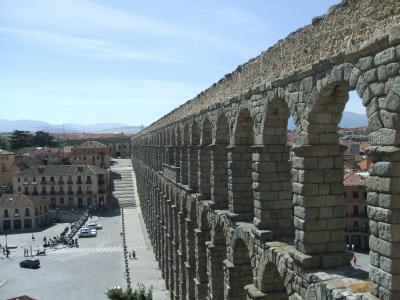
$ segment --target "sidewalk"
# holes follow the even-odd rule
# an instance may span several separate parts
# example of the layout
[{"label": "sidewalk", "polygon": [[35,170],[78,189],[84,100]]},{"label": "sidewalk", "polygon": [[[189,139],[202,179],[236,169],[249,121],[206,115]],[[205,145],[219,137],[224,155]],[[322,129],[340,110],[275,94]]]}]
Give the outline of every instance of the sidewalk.
[{"label": "sidewalk", "polygon": [[140,205],[136,191],[136,181],[133,171],[132,173],[134,190],[135,190],[136,207],[128,208],[124,208],[126,240],[128,251],[135,250],[136,254],[136,259],[129,259],[129,268],[131,277],[132,289],[136,288],[138,283],[143,283],[146,288],[153,286],[153,299],[165,300],[170,299],[168,290],[166,290],[164,279],[162,277],[156,260],[153,251],[142,217],[141,212]]}]

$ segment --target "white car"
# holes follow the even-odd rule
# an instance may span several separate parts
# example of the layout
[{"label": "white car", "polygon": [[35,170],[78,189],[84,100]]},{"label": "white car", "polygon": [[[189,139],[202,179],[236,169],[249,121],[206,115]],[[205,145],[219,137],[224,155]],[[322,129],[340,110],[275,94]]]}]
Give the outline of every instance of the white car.
[{"label": "white car", "polygon": [[92,237],[96,237],[97,235],[97,230],[95,229],[90,229],[90,233]]},{"label": "white car", "polygon": [[96,229],[97,230],[102,229],[102,225],[101,224],[93,223],[88,223],[86,226],[92,229]]},{"label": "white car", "polygon": [[92,235],[90,231],[92,230],[88,229],[90,228],[84,227],[80,229],[78,236],[81,237],[91,237]]}]

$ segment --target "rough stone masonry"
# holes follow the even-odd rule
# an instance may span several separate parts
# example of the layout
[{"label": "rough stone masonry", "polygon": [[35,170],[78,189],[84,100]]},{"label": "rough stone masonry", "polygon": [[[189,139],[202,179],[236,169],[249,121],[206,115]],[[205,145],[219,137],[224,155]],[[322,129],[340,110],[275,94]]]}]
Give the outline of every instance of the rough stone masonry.
[{"label": "rough stone masonry", "polygon": [[[132,159],[138,182],[138,191],[146,225],[152,241],[155,254],[172,299],[400,299],[400,30],[400,4],[393,0],[348,0],[334,6],[323,16],[314,18],[311,25],[300,29],[226,76],[208,89],[157,121],[134,137]],[[338,144],[337,128],[350,91],[358,92],[367,111],[370,143],[368,154],[373,161],[367,183],[370,238],[370,273],[354,270],[350,264],[351,253],[346,251],[344,235],[346,211],[343,193],[343,147]],[[293,116],[296,126],[295,146],[287,146],[287,121]]]}]

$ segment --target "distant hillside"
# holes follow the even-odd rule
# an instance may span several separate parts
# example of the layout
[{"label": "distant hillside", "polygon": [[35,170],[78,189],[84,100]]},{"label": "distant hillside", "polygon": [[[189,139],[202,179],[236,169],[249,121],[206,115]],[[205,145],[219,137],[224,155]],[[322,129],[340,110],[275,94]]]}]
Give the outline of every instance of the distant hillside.
[{"label": "distant hillside", "polygon": [[123,132],[131,134],[135,134],[142,129],[142,126],[131,126],[126,124],[120,123],[103,123],[88,125],[75,124],[71,123],[61,125],[57,124],[51,124],[46,122],[30,120],[20,120],[12,121],[4,119],[0,119],[0,132],[11,132],[15,130],[19,130],[35,132],[41,130],[53,133],[78,133],[82,132],[93,133],[102,133]]},{"label": "distant hillside", "polygon": [[[359,114],[351,112],[346,112],[346,110],[343,114],[342,119],[339,125],[339,127],[346,128],[352,128],[363,127],[368,125],[368,119],[366,115],[364,114]],[[288,129],[292,130],[295,129],[294,121],[291,117],[288,122]]]}]

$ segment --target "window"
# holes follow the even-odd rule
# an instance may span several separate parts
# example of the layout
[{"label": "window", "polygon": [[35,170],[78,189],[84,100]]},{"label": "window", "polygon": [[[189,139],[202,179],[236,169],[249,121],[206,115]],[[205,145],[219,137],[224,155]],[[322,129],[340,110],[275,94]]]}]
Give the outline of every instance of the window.
[{"label": "window", "polygon": [[60,197],[60,205],[64,205],[64,197]]},{"label": "window", "polygon": [[368,193],[366,192],[364,192],[364,198],[366,201]]},{"label": "window", "polygon": [[359,206],[355,205],[353,207],[353,216],[358,216],[359,214],[358,207]]},{"label": "window", "polygon": [[357,221],[353,221],[353,229],[354,231],[358,231],[359,229],[359,222]]},{"label": "window", "polygon": [[45,183],[46,182],[46,178],[44,177],[42,177],[42,183]]},{"label": "window", "polygon": [[7,218],[9,217],[9,214],[8,209],[4,209],[4,217]]},{"label": "window", "polygon": [[347,193],[345,191],[343,194],[345,199],[347,199]]},{"label": "window", "polygon": [[368,213],[367,212],[367,208],[365,205],[364,210],[364,217],[367,217]]},{"label": "window", "polygon": [[29,194],[28,187],[25,187],[24,190],[24,194],[28,195]]},{"label": "window", "polygon": [[15,217],[19,217],[19,209],[15,209],[14,211],[14,215]]},{"label": "window", "polygon": [[33,177],[32,180],[32,182],[36,182],[36,177]]},{"label": "window", "polygon": [[2,171],[5,172],[6,170],[6,168],[5,163],[2,163]]},{"label": "window", "polygon": [[24,183],[27,183],[28,182],[28,178],[26,177],[24,177]]},{"label": "window", "polygon": [[18,189],[18,192],[21,192],[21,187],[19,185]]},{"label": "window", "polygon": [[54,183],[54,177],[50,177],[50,182],[53,183]]},{"label": "window", "polygon": [[19,176],[18,178],[18,182],[21,182],[21,178]]},{"label": "window", "polygon": [[352,195],[353,197],[353,199],[358,199],[358,192],[357,191],[353,191]]},{"label": "window", "polygon": [[29,208],[25,208],[25,217],[26,217],[30,216],[30,212]]}]

